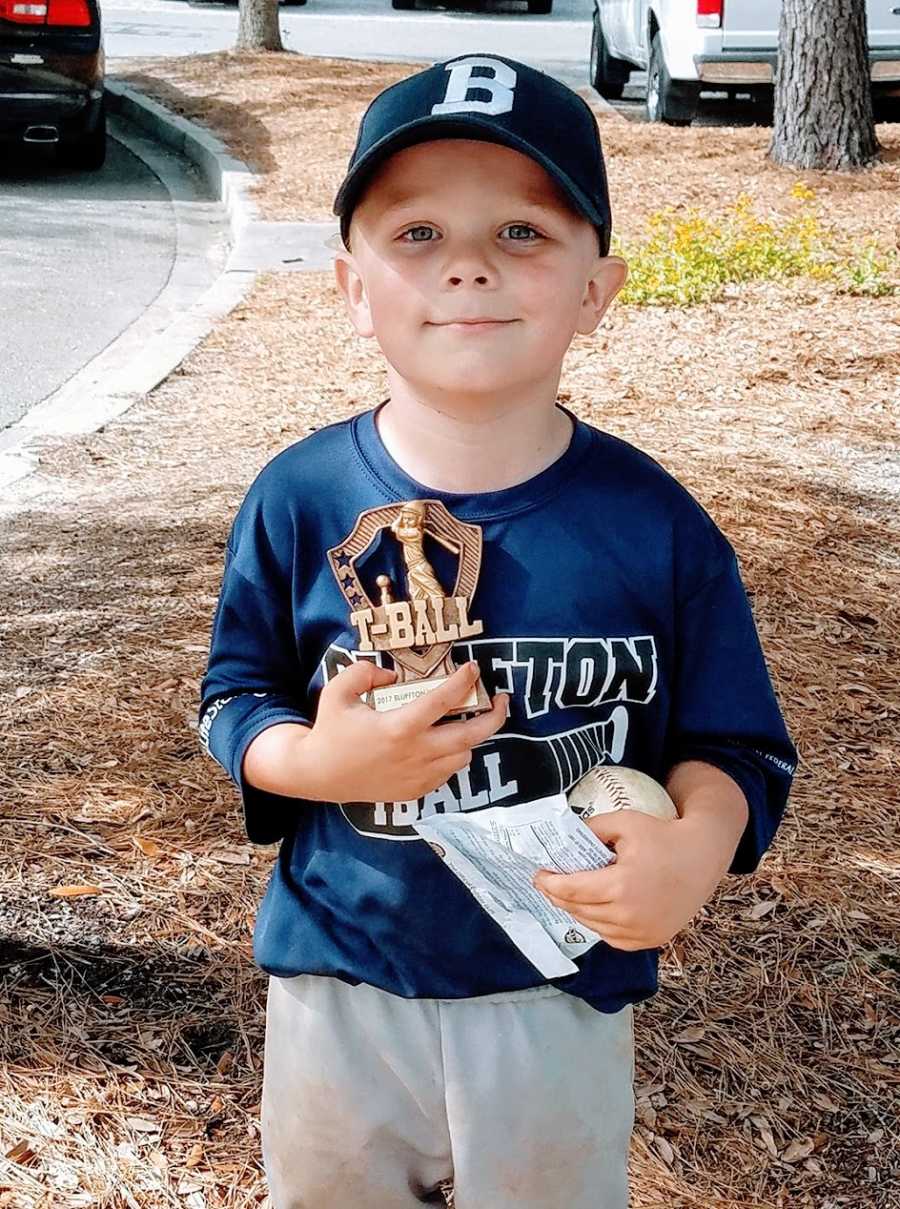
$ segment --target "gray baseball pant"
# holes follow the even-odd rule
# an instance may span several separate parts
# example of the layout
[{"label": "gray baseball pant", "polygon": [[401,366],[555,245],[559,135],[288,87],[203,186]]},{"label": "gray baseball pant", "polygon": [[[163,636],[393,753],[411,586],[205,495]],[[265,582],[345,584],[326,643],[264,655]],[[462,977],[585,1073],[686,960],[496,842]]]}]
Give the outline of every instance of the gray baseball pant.
[{"label": "gray baseball pant", "polygon": [[272,1209],[407,1209],[444,1203],[438,1185],[453,1180],[455,1209],[628,1209],[628,1144],[635,1120],[633,1006],[606,1015],[552,986],[457,1000],[405,999],[367,985],[351,986],[328,976],[302,975],[269,980],[262,1105],[262,1147]]}]

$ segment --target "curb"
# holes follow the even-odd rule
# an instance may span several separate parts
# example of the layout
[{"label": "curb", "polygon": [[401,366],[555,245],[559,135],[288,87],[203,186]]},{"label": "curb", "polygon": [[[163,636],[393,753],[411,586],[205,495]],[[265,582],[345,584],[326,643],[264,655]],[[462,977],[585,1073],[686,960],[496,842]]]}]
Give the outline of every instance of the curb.
[{"label": "curb", "polygon": [[207,130],[168,110],[159,103],[114,79],[106,79],[104,90],[109,109],[148,132],[152,137],[195,164],[212,192],[225,205],[235,244],[243,227],[259,218],[259,209],[248,193],[254,178],[246,164],[230,155],[224,143]]},{"label": "curb", "polygon": [[[131,132],[118,131],[119,140],[157,175],[168,191],[176,215],[177,243],[175,260],[169,282],[146,311],[58,389],[0,434],[0,491],[34,473],[39,469],[39,454],[30,446],[42,436],[91,433],[130,408],[165,379],[213,328],[216,322],[242,301],[254,283],[259,266],[243,253],[236,258],[246,228],[258,224],[259,209],[248,193],[255,179],[247,165],[230,155],[224,144],[208,131],[165,109],[162,105],[113,78],[105,81],[104,90],[109,113],[132,124]],[[223,208],[228,239],[227,260],[215,281],[185,306],[185,297],[196,292],[196,238],[182,212],[203,202],[177,200],[182,191],[172,173],[170,162],[153,150],[160,144],[192,162],[213,197],[213,204]],[[40,494],[42,483],[30,483],[26,494]]]}]

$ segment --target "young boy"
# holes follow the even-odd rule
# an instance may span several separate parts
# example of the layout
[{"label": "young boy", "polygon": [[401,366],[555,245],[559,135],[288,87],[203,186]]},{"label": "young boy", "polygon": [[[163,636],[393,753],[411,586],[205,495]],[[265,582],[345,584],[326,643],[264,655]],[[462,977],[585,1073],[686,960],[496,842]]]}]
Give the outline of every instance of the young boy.
[{"label": "young boy", "polygon": [[[596,121],[581,98],[551,78],[509,58],[476,54],[437,64],[382,92],[368,108],[335,208],[344,242],[334,268],[357,333],[376,340],[387,362],[388,400],[291,445],[267,464],[251,486],[231,528],[201,707],[201,736],[240,788],[249,839],[282,844],[255,926],[254,959],[270,974],[262,1109],[263,1153],[274,1209],[404,1209],[442,1201],[440,1183],[453,1180],[456,1209],[626,1209],[628,1145],[634,1118],[633,1006],[656,992],[658,949],[688,924],[725,873],[753,872],[781,820],[797,757],[775,699],[732,547],[700,505],[650,456],[579,419],[556,400],[562,362],[574,333],[591,334],[627,276],[626,263],[609,253],[610,206]],[[671,822],[626,810],[590,822],[618,859],[598,872],[537,876],[538,887],[603,937],[565,978],[545,980],[411,826],[428,814],[515,805],[567,790],[592,766],[612,762],[640,769],[666,784],[681,816]],[[431,691],[395,709],[372,709],[362,696],[399,680],[359,617],[380,600],[447,598],[462,566],[476,581],[451,648],[457,670]],[[480,674],[491,708],[459,713]]]}]

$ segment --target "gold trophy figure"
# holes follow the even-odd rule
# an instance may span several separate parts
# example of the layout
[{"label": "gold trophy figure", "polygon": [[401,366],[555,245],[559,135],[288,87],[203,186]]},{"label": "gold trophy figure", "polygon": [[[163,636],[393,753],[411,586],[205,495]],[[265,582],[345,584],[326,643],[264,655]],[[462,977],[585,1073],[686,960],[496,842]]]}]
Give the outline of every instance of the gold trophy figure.
[{"label": "gold trophy figure", "polygon": [[[424,501],[414,501],[403,505],[402,510],[389,527],[401,543],[406,566],[409,596],[409,600],[424,600],[430,597],[444,597],[445,593],[424,553],[424,546],[426,506]],[[431,535],[455,556],[461,551],[459,545],[435,533]]]},{"label": "gold trophy figure", "polygon": [[[453,643],[483,633],[483,622],[467,617],[480,566],[482,543],[480,526],[458,522],[439,500],[413,500],[363,511],[345,541],[327,552],[340,589],[351,607],[350,621],[359,629],[359,651],[388,650],[398,674],[394,684],[374,689],[366,698],[368,704],[378,710],[397,708],[435,688],[457,669],[450,654]],[[369,600],[354,564],[382,529],[389,529],[402,546],[409,598],[397,601],[389,575],[378,574],[379,604]],[[424,552],[425,532],[460,560],[452,595],[447,595]],[[449,713],[481,712],[491,708],[490,699],[479,677],[469,697]]]}]

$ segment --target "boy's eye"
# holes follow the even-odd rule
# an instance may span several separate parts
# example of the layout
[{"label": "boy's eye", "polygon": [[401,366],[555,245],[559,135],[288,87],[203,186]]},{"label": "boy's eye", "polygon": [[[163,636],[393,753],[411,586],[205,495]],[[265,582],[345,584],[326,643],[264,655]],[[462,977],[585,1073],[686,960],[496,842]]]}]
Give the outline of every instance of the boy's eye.
[{"label": "boy's eye", "polygon": [[[535,228],[523,223],[510,224],[503,229],[514,233],[511,237],[514,241],[521,241],[533,237],[542,238]],[[523,231],[527,234],[524,236],[520,235]]]},{"label": "boy's eye", "polygon": [[401,237],[410,236],[413,242],[426,242],[430,241],[430,237],[428,233],[432,233],[435,229],[427,225],[422,224],[409,228],[403,233]]}]

